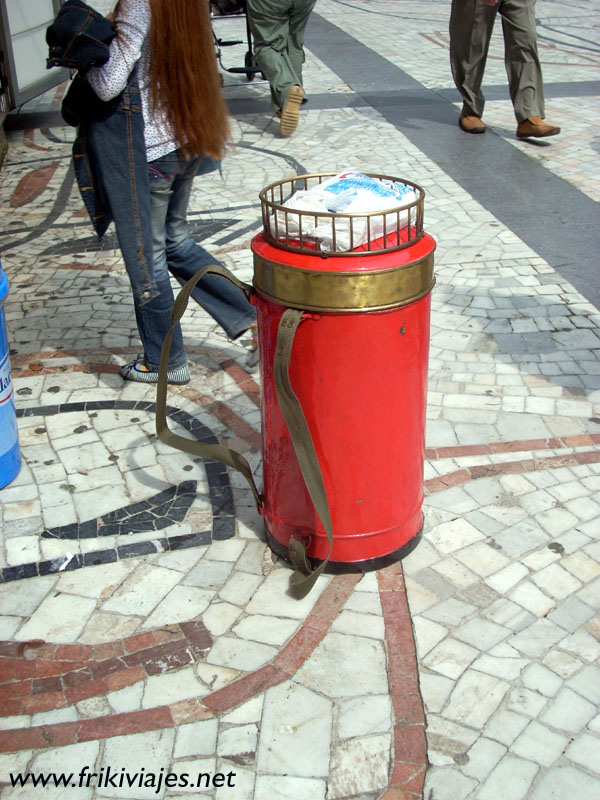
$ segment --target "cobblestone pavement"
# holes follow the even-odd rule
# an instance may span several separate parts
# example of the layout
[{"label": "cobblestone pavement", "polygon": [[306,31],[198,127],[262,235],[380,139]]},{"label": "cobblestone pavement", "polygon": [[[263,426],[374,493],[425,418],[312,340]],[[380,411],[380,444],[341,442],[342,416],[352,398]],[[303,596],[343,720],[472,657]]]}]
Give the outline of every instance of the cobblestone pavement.
[{"label": "cobblestone pavement", "polygon": [[[283,140],[268,109],[268,85],[225,73],[225,92],[233,112],[234,143],[222,171],[196,180],[191,218],[194,235],[243,280],[252,278],[250,239],[260,228],[259,189],[290,174],[354,168],[411,179],[426,188],[425,228],[437,241],[431,339],[423,541],[401,564],[363,575],[323,576],[302,602],[288,596],[289,568],[268,549],[251,494],[239,476],[169,449],[154,436],[154,390],[119,378],[118,366],[139,352],[130,291],[112,234],[99,246],[87,221],[69,166],[72,132],[55,117],[64,86],[29,103],[8,125],[9,150],[0,174],[0,258],[12,285],[6,308],[23,466],[19,476],[1,492],[0,677],[0,794],[3,799],[36,798],[41,788],[11,786],[10,772],[98,773],[108,784],[44,789],[46,798],[213,798],[217,800],[525,800],[600,797],[600,697],[600,312],[560,274],[565,261],[542,256],[492,212],[486,198],[454,179],[451,160],[424,154],[413,117],[395,125],[313,50],[317,30],[341,31],[355,40],[356,69],[369,47],[400,71],[459,108],[448,69],[448,2],[318,1],[309,33],[305,80],[310,97],[295,135]],[[465,137],[453,123],[445,135],[465,148],[505,143],[548,183],[548,195],[565,182],[588,203],[598,200],[597,98],[599,2],[545,2],[537,8],[548,117],[564,127],[562,135],[541,143],[518,141],[506,92],[500,31],[495,33],[485,80],[490,87],[486,137]],[[227,444],[245,454],[260,480],[259,377],[243,369],[246,342],[232,344],[198,306],[187,309],[183,324],[193,382],[168,394],[173,429]],[[545,230],[544,196],[531,197],[528,226]],[[510,158],[493,170],[519,183]],[[225,66],[243,62],[234,49],[222,53]],[[183,775],[205,774],[198,786],[183,787]]]}]

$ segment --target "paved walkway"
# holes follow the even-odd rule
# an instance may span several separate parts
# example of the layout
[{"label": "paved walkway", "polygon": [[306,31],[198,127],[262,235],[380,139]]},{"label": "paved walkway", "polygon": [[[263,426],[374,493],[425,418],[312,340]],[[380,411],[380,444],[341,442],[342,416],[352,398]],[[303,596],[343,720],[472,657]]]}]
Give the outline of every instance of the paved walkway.
[{"label": "paved walkway", "polygon": [[[85,216],[69,165],[72,132],[56,114],[64,86],[32,102],[6,122],[10,148],[0,175],[0,258],[12,284],[6,307],[23,464],[19,477],[1,492],[0,677],[0,797],[5,798],[185,798],[224,800],[559,800],[600,797],[600,602],[600,389],[597,213],[599,164],[597,150],[600,2],[542,2],[537,9],[549,120],[563,125],[563,135],[540,143],[517,141],[503,73],[501,34],[494,39],[486,74],[488,134],[469,138],[456,125],[458,106],[447,65],[448,2],[318,2],[308,33],[306,83],[310,96],[295,136],[281,140],[269,111],[267,85],[225,75],[236,146],[224,162],[224,175],[197,180],[191,218],[195,236],[245,280],[252,276],[250,238],[261,228],[257,192],[268,183],[295,173],[355,168],[408,178],[426,188],[425,226],[438,242],[433,302],[424,539],[404,562],[373,574],[322,576],[310,596],[299,602],[287,596],[289,569],[268,550],[249,490],[238,476],[167,449],[154,435],[153,389],[121,381],[117,367],[139,351],[130,294],[118,250],[110,235],[99,247]],[[243,370],[244,344],[232,344],[198,307],[189,308],[183,324],[194,380],[169,394],[171,425],[193,436],[226,443],[244,453],[259,476],[259,377]],[[73,773],[74,788],[12,787],[9,773]],[[244,54],[224,51],[226,65],[241,65]]]}]

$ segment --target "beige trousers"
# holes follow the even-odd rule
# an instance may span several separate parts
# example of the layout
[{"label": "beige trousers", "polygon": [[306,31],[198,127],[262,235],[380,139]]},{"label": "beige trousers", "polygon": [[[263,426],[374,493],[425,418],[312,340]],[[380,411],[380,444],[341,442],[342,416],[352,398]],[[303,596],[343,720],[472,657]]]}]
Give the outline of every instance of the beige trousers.
[{"label": "beige trousers", "polygon": [[455,84],[463,99],[463,114],[482,117],[485,101],[481,88],[493,27],[497,13],[501,16],[504,41],[504,57],[509,86],[509,90],[517,122],[521,122],[531,116],[544,117],[544,98],[542,76],[537,50],[537,42],[535,22],[535,0],[502,0],[494,5],[488,5],[479,0],[452,0],[450,23],[450,63]]}]

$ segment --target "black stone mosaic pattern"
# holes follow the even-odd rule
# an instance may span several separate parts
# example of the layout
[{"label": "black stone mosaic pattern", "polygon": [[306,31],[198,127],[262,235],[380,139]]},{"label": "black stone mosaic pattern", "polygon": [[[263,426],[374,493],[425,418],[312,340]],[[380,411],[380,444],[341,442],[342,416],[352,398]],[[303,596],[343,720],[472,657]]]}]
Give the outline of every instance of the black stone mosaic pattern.
[{"label": "black stone mosaic pattern", "polygon": [[[107,563],[138,556],[180,550],[209,545],[212,541],[232,538],[235,534],[235,511],[231,486],[226,466],[218,462],[204,460],[213,517],[211,530],[201,531],[189,534],[152,538],[152,534],[184,519],[196,495],[197,481],[185,481],[144,500],[93,519],[58,527],[41,532],[41,537],[75,540],[105,536],[148,532],[150,539],[112,548],[37,562],[32,562],[0,569],[0,583],[4,583]],[[108,400],[61,404],[17,410],[17,417],[47,416],[72,412],[96,412],[100,410],[129,410],[155,413],[155,404],[147,401]],[[168,405],[166,412],[169,419],[178,423],[198,441],[217,445],[218,439],[210,429],[187,412]]]},{"label": "black stone mosaic pattern", "polygon": [[75,523],[46,530],[41,534],[43,538],[74,539],[92,538],[142,532],[161,529],[183,520],[196,495],[197,481],[185,481],[138,503],[112,511],[99,518],[89,520],[82,523]]}]

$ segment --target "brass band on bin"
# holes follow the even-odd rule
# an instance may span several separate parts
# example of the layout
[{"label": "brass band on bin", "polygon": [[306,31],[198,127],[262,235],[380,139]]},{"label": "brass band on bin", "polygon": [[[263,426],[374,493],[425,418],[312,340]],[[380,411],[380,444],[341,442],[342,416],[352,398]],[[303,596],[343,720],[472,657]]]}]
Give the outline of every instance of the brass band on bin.
[{"label": "brass band on bin", "polygon": [[429,293],[435,283],[433,254],[411,263],[384,270],[367,272],[338,272],[307,270],[291,267],[265,259],[255,254],[253,286],[259,295],[283,306],[310,311],[348,313],[391,309],[417,301]]}]

